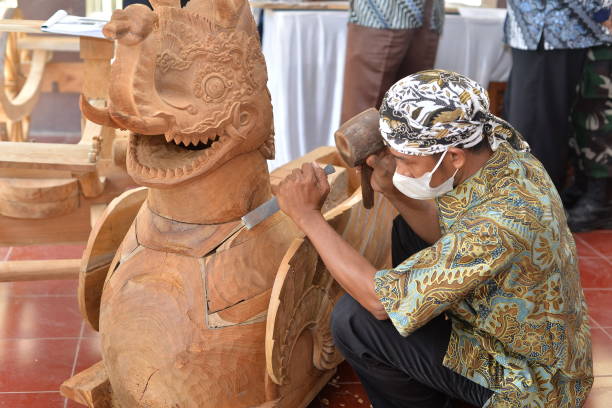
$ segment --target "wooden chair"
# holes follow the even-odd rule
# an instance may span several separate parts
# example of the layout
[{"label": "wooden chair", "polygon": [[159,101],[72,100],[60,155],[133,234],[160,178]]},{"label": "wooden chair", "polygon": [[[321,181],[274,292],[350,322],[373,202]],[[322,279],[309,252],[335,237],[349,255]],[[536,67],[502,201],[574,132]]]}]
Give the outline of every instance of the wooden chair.
[{"label": "wooden chair", "polygon": [[[11,141],[0,141],[0,246],[12,246],[50,243],[85,242],[96,217],[113,198],[134,185],[125,171],[125,152],[127,139],[113,129],[84,120],[81,140],[77,144],[25,143],[30,114],[39,96],[45,65],[55,51],[79,51],[84,62],[83,93],[93,106],[103,106],[107,95],[110,63],[114,50],[112,42],[97,38],[54,36],[32,36],[27,34],[40,33],[41,21],[15,19],[21,15],[17,9],[8,9],[0,23],[0,50],[4,46],[5,52],[0,58],[5,67],[4,75],[0,69],[0,120],[6,124],[6,134]],[[44,279],[75,279],[78,275],[78,260],[39,261],[16,261],[0,263],[0,281]],[[15,56],[32,54],[28,76],[23,78],[22,61]]]}]

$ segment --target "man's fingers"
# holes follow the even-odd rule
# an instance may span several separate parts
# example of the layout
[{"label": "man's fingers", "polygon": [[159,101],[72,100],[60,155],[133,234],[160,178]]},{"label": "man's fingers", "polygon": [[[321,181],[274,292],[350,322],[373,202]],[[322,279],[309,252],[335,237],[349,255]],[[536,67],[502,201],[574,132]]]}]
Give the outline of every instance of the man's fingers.
[{"label": "man's fingers", "polygon": [[276,196],[279,192],[280,190],[280,186],[282,183],[281,181],[281,184],[277,185],[271,185],[271,190],[272,194]]},{"label": "man's fingers", "polygon": [[314,176],[318,185],[321,189],[323,191],[324,191],[329,188],[329,184],[328,180],[327,175],[324,170],[324,169],[318,166],[314,166],[313,168],[314,172]]},{"label": "man's fingers", "polygon": [[375,168],[378,162],[378,158],[377,155],[371,155],[366,158],[366,164],[371,167],[374,168]]},{"label": "man's fingers", "polygon": [[293,169],[291,173],[288,177],[291,180],[297,180],[301,177],[302,173],[303,172],[299,169]]},{"label": "man's fingers", "polygon": [[301,167],[302,174],[304,175],[305,179],[312,182],[316,182],[317,179],[315,175],[315,170],[313,164],[309,163],[303,163]]}]

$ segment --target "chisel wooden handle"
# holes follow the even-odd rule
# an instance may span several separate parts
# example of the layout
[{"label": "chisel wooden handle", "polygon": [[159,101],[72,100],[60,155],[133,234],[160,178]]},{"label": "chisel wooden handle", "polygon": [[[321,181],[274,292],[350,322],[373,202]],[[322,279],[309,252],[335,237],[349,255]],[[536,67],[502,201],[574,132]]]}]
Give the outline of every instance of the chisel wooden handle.
[{"label": "chisel wooden handle", "polygon": [[373,189],[371,185],[371,179],[373,171],[371,167],[364,163],[361,167],[361,180],[362,196],[362,200],[364,208],[369,209],[373,207],[374,197],[374,193]]}]

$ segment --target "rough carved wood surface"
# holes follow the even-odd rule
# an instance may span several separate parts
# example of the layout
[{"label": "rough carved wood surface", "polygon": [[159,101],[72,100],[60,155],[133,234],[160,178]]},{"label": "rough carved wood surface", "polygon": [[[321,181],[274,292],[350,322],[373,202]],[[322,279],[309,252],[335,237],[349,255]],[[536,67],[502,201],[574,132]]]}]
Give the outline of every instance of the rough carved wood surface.
[{"label": "rough carved wood surface", "polygon": [[[137,4],[115,12],[104,32],[117,40],[117,54],[111,70],[108,107],[93,107],[82,97],[83,113],[93,121],[130,130],[127,164],[129,175],[148,188],[147,197],[130,227],[129,220],[139,204],[128,195],[116,201],[96,225],[81,268],[79,301],[88,321],[101,332],[103,363],[65,382],[62,394],[96,407],[111,401],[113,407],[304,408],[333,374],[339,359],[329,335],[329,313],[341,292],[302,233],[285,214],[278,213],[248,231],[239,218],[271,197],[271,185],[302,162],[315,160],[337,166],[325,215],[344,237],[379,266],[388,259],[388,230],[391,224],[380,214],[390,212],[381,199],[369,213],[361,208],[359,179],[354,170],[345,168],[333,148],[321,148],[269,176],[265,159],[273,157],[272,110],[266,84],[266,71],[256,28],[246,0],[192,0],[181,10],[178,0],[153,1],[154,11]],[[92,391],[107,389],[109,398],[94,398]],[[109,227],[121,219],[121,230]],[[124,232],[125,236],[120,245],[116,238]]]}]

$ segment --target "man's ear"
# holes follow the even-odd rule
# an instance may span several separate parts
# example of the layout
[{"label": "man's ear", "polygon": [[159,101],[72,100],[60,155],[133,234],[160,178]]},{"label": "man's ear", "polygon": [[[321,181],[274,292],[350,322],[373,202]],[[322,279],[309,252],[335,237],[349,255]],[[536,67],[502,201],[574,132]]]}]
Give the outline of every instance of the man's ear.
[{"label": "man's ear", "polygon": [[450,156],[450,158],[452,165],[455,169],[459,169],[463,167],[465,165],[467,158],[465,149],[461,149],[456,147],[450,147],[448,150],[448,156]]}]

